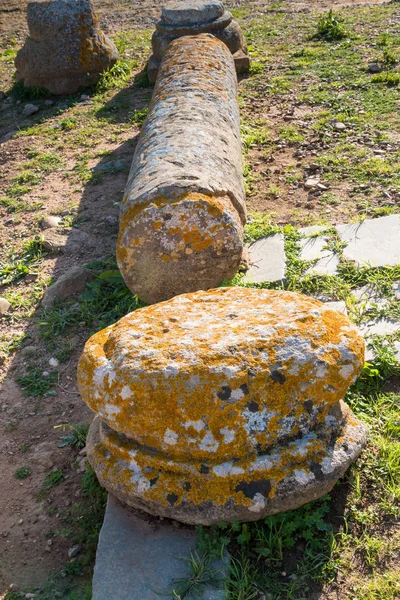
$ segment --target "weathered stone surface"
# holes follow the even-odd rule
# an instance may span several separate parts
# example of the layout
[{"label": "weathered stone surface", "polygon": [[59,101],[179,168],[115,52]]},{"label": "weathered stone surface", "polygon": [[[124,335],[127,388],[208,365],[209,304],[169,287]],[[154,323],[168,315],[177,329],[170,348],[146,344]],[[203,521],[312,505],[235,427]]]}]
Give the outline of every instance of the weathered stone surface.
[{"label": "weathered stone surface", "polygon": [[236,288],[222,288],[177,297],[167,302],[138,310],[94,336],[87,342],[79,364],[78,380],[82,398],[100,416],[91,426],[87,446],[88,458],[104,486],[122,500],[146,511],[190,523],[212,523],[230,519],[251,520],[301,505],[327,492],[359,453],[366,434],[364,427],[341,401],[347,389],[361,370],[364,360],[364,341],[348,318],[316,300],[289,292]]},{"label": "weathered stone surface", "polygon": [[[145,514],[122,505],[109,494],[103,526],[101,530],[97,550],[93,581],[93,593],[92,600],[158,600],[163,597],[168,599],[172,597],[172,589],[178,590],[175,581],[191,576],[188,560],[196,547],[196,534],[192,528],[178,527],[167,520],[161,520],[149,517]],[[222,600],[226,597],[223,589],[214,589],[206,587],[202,596],[196,596],[198,600]],[[210,568],[222,582],[227,570],[227,563],[220,561],[212,561]],[[195,600],[190,594],[184,599]]]},{"label": "weathered stone surface", "polygon": [[8,300],[4,298],[0,298],[0,315],[2,315],[6,314],[9,310],[11,306],[11,304]]},{"label": "weathered stone surface", "polygon": [[[171,43],[164,58],[146,121],[143,126],[133,160],[122,206],[117,252],[118,265],[129,288],[146,302],[156,302],[184,292],[213,287],[234,275],[239,265],[243,249],[242,233],[246,211],[245,207],[236,77],[232,57],[225,45],[212,36],[206,35],[179,38]],[[207,58],[212,55],[212,64]]]},{"label": "weathered stone surface", "polygon": [[[211,33],[227,45],[234,57],[235,66],[238,73],[243,72],[249,69],[250,63],[247,53],[247,44],[240,27],[237,22],[232,19],[232,14],[224,10],[223,3],[218,1],[194,0],[189,2],[180,1],[169,4],[162,9],[161,20],[157,23],[155,32],[152,37],[152,49],[153,53],[149,61],[148,72],[150,81],[155,81],[160,63],[170,42],[178,37],[206,33]],[[212,56],[208,57],[212,62]]]},{"label": "weathered stone surface", "polygon": [[162,20],[166,23],[173,25],[191,25],[203,24],[217,19],[223,15],[224,11],[224,6],[222,2],[218,0],[180,0],[168,3],[168,5],[162,8],[161,12]]},{"label": "weathered stone surface", "polygon": [[242,281],[249,283],[262,283],[270,281],[283,281],[285,276],[286,262],[284,244],[284,238],[283,234],[279,233],[273,235],[267,236],[253,243],[248,246],[248,257],[249,267]]},{"label": "weathered stone surface", "polygon": [[61,224],[62,220],[61,217],[53,215],[48,215],[43,218],[40,224],[42,229],[48,229],[57,227]]},{"label": "weathered stone surface", "polygon": [[73,253],[77,252],[82,248],[90,248],[94,246],[95,242],[94,238],[87,233],[78,229],[73,229],[69,235],[63,234],[58,231],[54,231],[54,227],[46,230],[43,236],[43,245],[46,250],[53,253],[66,253],[68,252]]},{"label": "weathered stone surface", "polygon": [[58,301],[65,300],[79,295],[85,288],[87,283],[94,279],[94,272],[81,266],[75,266],[70,269],[48,288],[43,298],[42,303],[44,307],[51,308],[57,300]]},{"label": "weathered stone surface", "polygon": [[375,219],[370,219],[358,224],[338,225],[337,228],[341,241],[346,242],[347,246],[344,249],[344,258],[355,261],[360,266],[369,266],[373,267],[388,266],[393,266],[400,263],[400,215],[391,215]]},{"label": "weathered stone surface", "polygon": [[46,2],[39,0],[28,3],[27,14],[29,33],[24,45],[18,53],[15,62],[17,73],[17,79],[23,79],[25,86],[35,86],[47,89],[52,93],[58,95],[75,93],[80,86],[89,86],[96,82],[100,74],[114,64],[118,57],[118,51],[113,43],[99,28],[91,0],[51,0]]}]

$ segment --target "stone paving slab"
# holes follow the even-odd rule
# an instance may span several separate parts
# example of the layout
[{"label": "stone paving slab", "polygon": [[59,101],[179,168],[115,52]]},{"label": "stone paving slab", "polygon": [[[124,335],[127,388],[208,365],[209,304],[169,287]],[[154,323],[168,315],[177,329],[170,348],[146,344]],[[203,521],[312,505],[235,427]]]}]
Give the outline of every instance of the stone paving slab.
[{"label": "stone paving slab", "polygon": [[284,244],[284,234],[278,233],[260,239],[248,246],[250,266],[242,281],[248,283],[261,283],[275,281],[283,281],[285,277],[286,263]]},{"label": "stone paving slab", "polygon": [[[120,504],[113,496],[109,494],[105,517],[99,539],[94,570],[92,600],[157,600],[178,598],[172,593],[174,580],[187,577],[190,572],[186,561],[195,547],[196,535],[194,529],[177,525],[167,519],[161,520],[142,514]],[[202,600],[224,600],[225,591],[210,588],[204,591],[203,595],[196,597]],[[226,574],[226,563],[211,564],[211,569],[220,571],[221,580]],[[185,600],[194,600],[193,595],[186,595]]]},{"label": "stone paving slab", "polygon": [[344,250],[344,258],[355,261],[358,266],[368,266],[372,267],[393,266],[400,263],[400,215],[391,215],[383,218],[366,220],[361,223],[355,224],[340,225],[336,226],[338,232],[341,240],[347,244]]},{"label": "stone paving slab", "polygon": [[336,274],[339,261],[339,257],[333,252],[327,249],[326,246],[328,241],[326,237],[313,237],[311,238],[302,239],[300,242],[301,249],[300,258],[305,261],[316,260],[318,259],[318,262],[305,272],[308,274],[329,275],[334,275]]}]

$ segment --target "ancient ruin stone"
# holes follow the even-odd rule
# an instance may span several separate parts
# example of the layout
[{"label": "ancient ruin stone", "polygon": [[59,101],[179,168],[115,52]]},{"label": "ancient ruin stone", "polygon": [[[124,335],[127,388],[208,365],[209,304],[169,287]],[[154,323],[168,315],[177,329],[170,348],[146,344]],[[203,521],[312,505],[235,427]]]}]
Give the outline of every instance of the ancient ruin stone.
[{"label": "ancient ruin stone", "polygon": [[327,493],[359,453],[366,437],[366,430],[342,401],[348,387],[358,375],[364,362],[364,341],[348,318],[316,300],[290,292],[237,288],[222,288],[183,295],[163,303],[138,310],[90,338],[80,359],[78,380],[82,398],[99,417],[92,422],[87,445],[88,458],[105,488],[130,505],[184,522],[208,524],[235,519],[256,520],[266,515],[294,508]]},{"label": "ancient ruin stone", "polygon": [[211,33],[227,45],[233,56],[237,73],[247,72],[251,63],[247,54],[247,44],[239,25],[232,18],[231,12],[225,11],[223,3],[218,0],[192,0],[188,1],[179,0],[170,3],[162,9],[161,18],[152,37],[152,49],[153,53],[148,63],[148,73],[150,81],[155,81],[161,61],[169,44],[178,37],[203,33]]},{"label": "ancient ruin stone", "polygon": [[97,18],[94,12],[91,0],[55,0],[45,1],[39,0],[28,3],[27,14],[29,33],[24,45],[18,53],[15,61],[17,79],[22,79],[25,86],[35,86],[47,89],[52,93],[58,95],[75,93],[80,87],[93,85],[102,73],[115,63],[118,57],[118,52],[112,41],[99,29]]},{"label": "ancient ruin stone", "polygon": [[245,206],[240,135],[240,121],[237,97],[237,84],[232,57],[225,45],[211,35],[182,37],[171,43],[165,56],[146,120],[143,126],[134,157],[121,210],[120,232],[117,244],[117,259],[120,270],[129,288],[145,302],[157,302],[181,293],[213,287],[234,275],[239,265],[243,249],[243,227],[246,211]]}]

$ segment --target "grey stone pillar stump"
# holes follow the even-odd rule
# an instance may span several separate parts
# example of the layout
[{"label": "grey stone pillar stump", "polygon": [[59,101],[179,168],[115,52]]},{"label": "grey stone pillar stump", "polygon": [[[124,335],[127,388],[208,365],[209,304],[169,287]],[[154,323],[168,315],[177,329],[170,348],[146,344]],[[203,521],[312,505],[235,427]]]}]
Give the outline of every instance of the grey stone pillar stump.
[{"label": "grey stone pillar stump", "polygon": [[[196,535],[193,529],[180,526],[171,521],[156,519],[122,505],[111,495],[109,495],[104,523],[100,535],[94,572],[92,600],[156,600],[177,598],[172,590],[180,591],[176,580],[191,577],[188,562],[195,548]],[[194,596],[203,600],[223,600],[225,596],[223,581],[227,574],[227,558],[226,561],[213,561],[210,565],[210,572],[218,581],[219,587],[206,587],[201,595],[186,595],[185,600],[194,600]]]},{"label": "grey stone pillar stump", "polygon": [[211,33],[227,45],[233,56],[237,73],[248,72],[250,65],[250,61],[247,51],[247,45],[239,24],[233,20],[231,13],[225,10],[223,3],[219,0],[179,0],[169,3],[166,7],[162,8],[161,19],[156,25],[156,29],[152,38],[152,49],[153,53],[149,60],[148,67],[148,77],[151,82],[155,82],[161,61],[170,42],[179,37],[187,35],[196,35],[202,33]]},{"label": "grey stone pillar stump", "polygon": [[121,209],[120,231],[117,246],[118,265],[128,287],[146,303],[160,302],[182,293],[214,287],[234,276],[240,263],[243,250],[243,227],[246,217],[240,133],[240,120],[237,96],[237,80],[232,57],[227,47],[213,35],[204,34],[197,36],[185,36],[171,42],[163,60],[146,121],[143,126],[132,164]]},{"label": "grey stone pillar stump", "polygon": [[114,44],[99,28],[91,0],[51,0],[46,2],[38,1],[28,3],[27,15],[29,34],[24,45],[18,53],[15,60],[17,80],[23,80],[25,86],[34,86],[46,89],[56,95],[73,94],[82,86],[91,86],[97,81],[101,73],[113,65],[118,60],[118,51]]}]

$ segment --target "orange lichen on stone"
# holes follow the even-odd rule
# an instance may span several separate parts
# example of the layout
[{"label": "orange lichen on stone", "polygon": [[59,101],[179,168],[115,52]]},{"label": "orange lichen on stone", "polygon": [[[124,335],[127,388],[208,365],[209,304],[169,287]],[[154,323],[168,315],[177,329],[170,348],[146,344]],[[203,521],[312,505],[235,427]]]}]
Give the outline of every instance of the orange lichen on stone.
[{"label": "orange lichen on stone", "polygon": [[[129,288],[148,304],[167,299],[181,293],[214,287],[233,276],[239,266],[243,250],[243,227],[246,217],[240,132],[240,121],[237,97],[237,81],[231,54],[224,44],[211,35],[181,37],[172,42],[167,49],[145,122],[143,126],[135,153],[121,209],[120,231],[117,246],[117,261],[122,274]],[[139,236],[146,241],[138,248],[136,241]],[[213,64],[209,66],[207,56],[212,56]]]},{"label": "orange lichen on stone", "polygon": [[[229,500],[243,518],[242,509],[258,515],[254,506],[255,482],[264,481],[261,505],[278,498],[289,477],[299,478],[308,485],[316,485],[315,469],[337,474],[334,456],[339,455],[339,466],[348,465],[348,446],[351,457],[358,451],[365,430],[341,402],[349,385],[355,380],[364,363],[364,341],[347,317],[310,298],[289,292],[234,288],[222,288],[183,295],[166,302],[137,310],[94,336],[87,342],[79,364],[78,380],[82,397],[109,427],[96,423],[89,457],[107,488],[115,486],[136,499],[166,507],[170,506],[169,496],[175,497],[174,510],[182,504],[198,506],[207,501],[223,508]],[[351,431],[352,442],[338,439]]]}]

